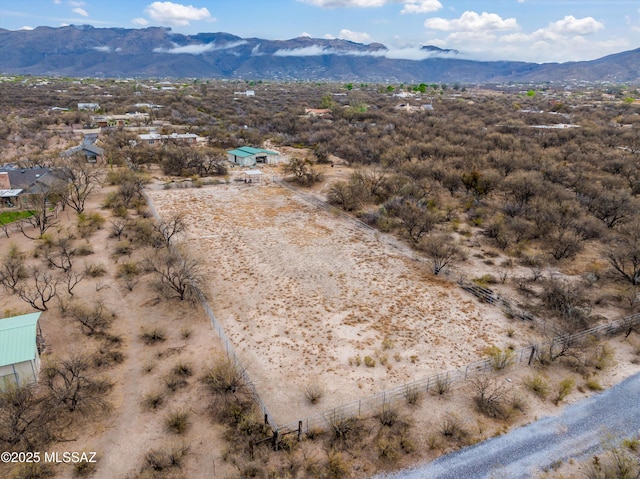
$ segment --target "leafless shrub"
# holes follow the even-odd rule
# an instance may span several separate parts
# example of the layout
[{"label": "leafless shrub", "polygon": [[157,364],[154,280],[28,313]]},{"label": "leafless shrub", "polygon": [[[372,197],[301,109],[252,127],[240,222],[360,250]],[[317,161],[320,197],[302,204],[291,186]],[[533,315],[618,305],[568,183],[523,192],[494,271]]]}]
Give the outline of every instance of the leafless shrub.
[{"label": "leafless shrub", "polygon": [[228,357],[220,357],[215,362],[213,366],[207,370],[202,380],[212,393],[219,395],[232,394],[238,392],[242,387],[244,382],[242,370],[242,366]]},{"label": "leafless shrub", "polygon": [[71,320],[80,324],[83,331],[87,336],[98,335],[104,335],[110,328],[115,318],[115,313],[108,311],[103,301],[99,299],[94,304],[90,306],[84,303],[78,303],[70,305],[67,310],[67,314]]},{"label": "leafless shrub", "polygon": [[112,386],[109,382],[95,375],[91,368],[91,359],[87,356],[76,355],[64,359],[48,363],[42,369],[43,383],[47,390],[50,403],[54,408],[60,407],[69,412],[75,412],[90,413],[100,411],[106,411],[111,408],[107,398],[107,393]]},{"label": "leafless shrub", "polygon": [[317,381],[311,381],[305,385],[304,389],[304,393],[306,398],[311,404],[317,404],[324,395],[325,390],[324,385]]},{"label": "leafless shrub", "polygon": [[205,295],[203,290],[204,276],[201,269],[202,262],[195,258],[186,251],[172,251],[162,250],[161,252],[148,256],[145,261],[145,265],[146,269],[154,274],[156,279],[155,286],[167,297],[174,298],[193,303],[200,301]]},{"label": "leafless shrub", "polygon": [[503,419],[508,417],[511,413],[508,402],[508,388],[497,379],[490,376],[482,376],[472,380],[471,383],[476,394],[475,399],[478,410],[490,417],[494,417]]}]

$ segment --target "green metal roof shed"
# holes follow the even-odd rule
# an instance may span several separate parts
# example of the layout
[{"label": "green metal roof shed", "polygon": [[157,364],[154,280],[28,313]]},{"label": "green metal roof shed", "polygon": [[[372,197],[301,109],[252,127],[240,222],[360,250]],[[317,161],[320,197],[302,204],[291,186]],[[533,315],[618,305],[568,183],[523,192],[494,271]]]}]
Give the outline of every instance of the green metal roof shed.
[{"label": "green metal roof shed", "polygon": [[280,154],[275,151],[265,149],[246,146],[244,146],[231,150],[227,150],[228,160],[241,166],[254,166],[258,163],[273,164],[277,164],[281,159]]},{"label": "green metal roof shed", "polygon": [[0,367],[27,361],[35,360],[37,353],[37,346],[36,342],[39,319],[41,312],[0,319]]},{"label": "green metal roof shed", "polygon": [[0,319],[0,391],[16,385],[23,385],[37,381],[40,368],[39,343],[39,329],[38,322],[41,312]]}]

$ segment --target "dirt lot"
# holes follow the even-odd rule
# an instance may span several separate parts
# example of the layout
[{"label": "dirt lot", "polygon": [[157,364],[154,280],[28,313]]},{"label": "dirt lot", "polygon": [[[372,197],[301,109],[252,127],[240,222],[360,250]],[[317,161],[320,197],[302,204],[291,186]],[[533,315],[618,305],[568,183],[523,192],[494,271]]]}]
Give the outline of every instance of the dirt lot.
[{"label": "dirt lot", "polygon": [[[505,331],[511,324],[496,308],[480,304],[450,282],[435,278],[405,250],[394,248],[374,233],[308,204],[286,189],[269,182],[261,186],[233,182],[197,189],[164,189],[159,184],[147,191],[163,217],[179,211],[186,213],[190,227],[184,242],[201,257],[210,281],[211,307],[258,386],[259,392],[280,425],[396,385],[461,366],[482,357],[487,346],[525,345],[516,339],[507,337]],[[308,404],[303,394],[304,386],[311,381],[321,381],[327,393],[317,406]],[[364,366],[365,355],[375,360],[375,367]]]}]

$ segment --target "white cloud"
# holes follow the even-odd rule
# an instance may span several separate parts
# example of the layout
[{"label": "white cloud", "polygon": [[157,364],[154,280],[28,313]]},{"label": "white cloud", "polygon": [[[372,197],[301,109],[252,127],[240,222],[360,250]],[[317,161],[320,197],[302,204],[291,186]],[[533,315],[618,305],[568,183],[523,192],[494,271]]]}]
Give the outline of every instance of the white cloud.
[{"label": "white cloud", "polygon": [[89,15],[87,11],[81,8],[77,7],[77,8],[72,9],[72,12],[85,17],[88,17]]},{"label": "white cloud", "polygon": [[62,3],[62,0],[54,0],[54,4],[58,5]]},{"label": "white cloud", "polygon": [[311,35],[310,34],[306,32],[302,32],[300,35],[300,37],[306,37],[311,38]]},{"label": "white cloud", "polygon": [[214,43],[200,44],[195,44],[183,46],[179,46],[175,45],[174,47],[169,49],[163,48],[157,48],[153,49],[153,52],[158,53],[181,54],[188,54],[197,55],[212,51],[231,49],[247,43],[246,41],[237,41],[218,46]]},{"label": "white cloud", "polygon": [[442,4],[437,0],[408,0],[404,5],[404,7],[401,11],[402,14],[411,14],[430,13],[438,10],[442,8]]},{"label": "white cloud", "polygon": [[188,26],[191,21],[206,20],[215,21],[215,18],[213,18],[207,8],[197,8],[190,5],[185,5],[169,2],[160,2],[156,1],[146,7],[146,11],[153,20],[163,24],[167,24],[179,26]]},{"label": "white cloud", "polygon": [[68,1],[69,5],[73,7],[81,7],[85,6],[85,2],[84,1],[70,0]]},{"label": "white cloud", "polygon": [[371,38],[370,35],[364,32],[354,32],[350,30],[346,29],[341,29],[337,38],[341,39],[359,43],[364,43],[371,42]]},{"label": "white cloud", "polygon": [[455,53],[437,52],[424,50],[419,47],[392,49],[380,49],[372,51],[348,50],[337,50],[330,48],[323,47],[319,45],[293,49],[283,49],[277,51],[272,55],[282,57],[304,57],[330,55],[345,56],[354,56],[385,57],[391,59],[397,59],[414,60],[418,61],[436,57],[452,57],[457,55]]},{"label": "white cloud", "polygon": [[111,47],[107,46],[98,46],[93,48],[96,49],[94,50],[101,52],[109,53],[112,51]]},{"label": "white cloud", "polygon": [[137,18],[132,19],[131,23],[132,23],[135,25],[143,26],[147,26],[149,23],[145,18],[141,17],[137,17]]},{"label": "white cloud", "polygon": [[333,52],[332,50],[323,48],[322,46],[316,45],[312,46],[294,49],[282,49],[277,51],[273,53],[273,56],[284,57],[297,57],[318,56],[332,54]]},{"label": "white cloud", "polygon": [[325,8],[355,7],[367,8],[372,7],[380,7],[389,4],[402,3],[402,0],[297,0],[297,1]]},{"label": "white cloud", "polygon": [[20,27],[18,30],[28,31],[33,30],[34,30],[34,28],[30,26],[25,25],[25,26]]},{"label": "white cloud", "polygon": [[504,19],[497,14],[484,12],[481,14],[471,11],[465,11],[459,18],[450,20],[438,17],[427,19],[424,23],[425,28],[444,31],[474,32],[481,31],[513,30],[518,29],[518,24],[516,18],[510,18]]},{"label": "white cloud", "polygon": [[565,18],[550,24],[548,28],[549,31],[563,35],[583,35],[595,33],[604,28],[604,25],[596,20],[592,17],[587,17],[580,19],[576,19],[573,15],[563,17]]}]

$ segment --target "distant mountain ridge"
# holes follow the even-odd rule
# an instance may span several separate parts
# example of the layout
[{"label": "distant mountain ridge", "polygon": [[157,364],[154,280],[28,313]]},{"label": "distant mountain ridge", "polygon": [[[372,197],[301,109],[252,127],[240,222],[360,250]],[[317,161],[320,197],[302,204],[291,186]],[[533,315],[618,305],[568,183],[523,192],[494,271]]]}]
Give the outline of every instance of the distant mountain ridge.
[{"label": "distant mountain ridge", "polygon": [[462,83],[547,81],[640,82],[640,49],[610,55],[593,61],[543,64],[508,61],[485,62],[462,59],[460,52],[428,45],[411,50],[412,60],[401,58],[398,51],[394,51],[379,43],[363,44],[345,40],[302,37],[286,40],[267,40],[256,38],[243,38],[227,33],[201,33],[194,35],[181,35],[163,27],[151,27],[142,29],[96,28],[89,25],[59,27],[45,27],[15,31],[0,29],[0,73],[84,77],[155,77],[324,81],[406,82],[458,82]]}]

